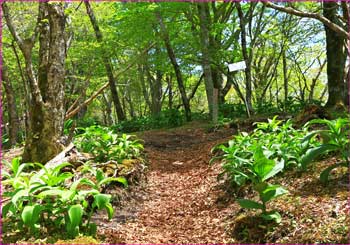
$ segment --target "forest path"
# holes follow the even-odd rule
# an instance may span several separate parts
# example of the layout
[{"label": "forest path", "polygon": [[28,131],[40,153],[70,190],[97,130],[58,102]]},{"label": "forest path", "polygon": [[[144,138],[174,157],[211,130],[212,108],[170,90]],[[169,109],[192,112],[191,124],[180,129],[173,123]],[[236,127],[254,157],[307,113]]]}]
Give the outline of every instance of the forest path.
[{"label": "forest path", "polygon": [[105,234],[108,242],[143,243],[221,243],[228,242],[229,238],[225,232],[224,220],[229,214],[230,210],[226,207],[221,207],[217,201],[221,192],[218,186],[217,175],[220,171],[219,166],[209,167],[208,163],[211,157],[210,151],[212,147],[219,143],[226,141],[234,134],[233,129],[225,129],[208,134],[204,128],[194,125],[165,131],[148,131],[138,135],[145,141],[145,150],[151,165],[147,176],[148,180],[143,193],[138,193],[140,201],[129,203],[121,210],[116,210],[116,217],[110,222],[105,223],[99,232]]}]

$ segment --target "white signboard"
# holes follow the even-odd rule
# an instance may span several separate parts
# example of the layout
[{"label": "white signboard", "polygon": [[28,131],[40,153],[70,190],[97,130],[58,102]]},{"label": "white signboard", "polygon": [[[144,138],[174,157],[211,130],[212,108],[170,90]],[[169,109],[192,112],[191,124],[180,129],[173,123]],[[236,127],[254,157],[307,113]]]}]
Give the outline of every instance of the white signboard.
[{"label": "white signboard", "polygon": [[246,65],[245,61],[240,61],[242,62],[239,62],[231,64],[228,65],[229,71],[231,72],[239,70],[242,70],[246,68]]}]

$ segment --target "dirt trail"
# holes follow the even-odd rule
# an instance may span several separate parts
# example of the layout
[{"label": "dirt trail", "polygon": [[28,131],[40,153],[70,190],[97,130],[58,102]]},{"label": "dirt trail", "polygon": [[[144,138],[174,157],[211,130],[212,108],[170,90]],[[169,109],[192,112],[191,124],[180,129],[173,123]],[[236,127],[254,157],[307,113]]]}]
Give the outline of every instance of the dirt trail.
[{"label": "dirt trail", "polygon": [[230,211],[229,207],[221,208],[217,201],[220,191],[217,187],[217,175],[220,170],[217,166],[209,168],[208,163],[210,159],[210,151],[213,146],[228,139],[234,132],[228,129],[213,133],[206,133],[204,129],[194,128],[180,128],[169,131],[151,131],[143,133],[140,137],[145,140],[145,149],[150,162],[150,169],[148,173],[148,180],[143,193],[139,193],[139,199],[133,203],[129,203],[122,211],[116,211],[119,213],[113,221],[105,223],[101,230],[106,236],[108,242],[143,243],[223,243],[231,241],[225,232],[224,219],[228,216]]}]

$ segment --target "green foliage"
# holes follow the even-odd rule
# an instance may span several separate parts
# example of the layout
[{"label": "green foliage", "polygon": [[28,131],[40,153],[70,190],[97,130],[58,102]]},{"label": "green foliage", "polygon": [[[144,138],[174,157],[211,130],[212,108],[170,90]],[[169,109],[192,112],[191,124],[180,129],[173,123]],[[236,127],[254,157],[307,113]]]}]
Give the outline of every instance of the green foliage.
[{"label": "green foliage", "polygon": [[304,143],[308,143],[317,136],[322,138],[322,144],[308,149],[302,157],[301,161],[301,165],[304,170],[306,170],[307,166],[316,159],[320,156],[325,155],[332,152],[336,153],[340,153],[342,161],[336,163],[322,171],[320,175],[320,180],[324,183],[328,182],[329,175],[331,171],[335,168],[342,166],[343,167],[349,167],[350,163],[349,161],[350,153],[350,119],[346,118],[339,118],[335,120],[319,119],[312,120],[303,127],[308,128],[312,125],[319,124],[326,128],[318,130],[315,130],[309,133],[303,140]]},{"label": "green foliage", "polygon": [[[266,181],[287,168],[296,167],[305,171],[309,164],[320,156],[332,152],[341,154],[342,161],[334,164],[322,171],[320,178],[323,183],[327,183],[330,172],[335,168],[342,166],[349,167],[350,145],[350,119],[340,118],[336,120],[316,119],[309,122],[302,129],[297,130],[292,127],[291,121],[282,122],[275,117],[267,122],[261,122],[255,123],[256,129],[250,134],[243,132],[239,134],[232,140],[225,144],[216,146],[213,150],[219,150],[224,153],[220,156],[214,157],[211,161],[218,159],[223,159],[223,172],[235,186],[241,186],[247,183],[251,183],[254,189],[259,195],[260,202],[244,199],[239,199],[238,202],[242,208],[257,209],[262,210],[261,217],[267,220],[281,221],[281,215],[276,211],[266,211],[266,204],[270,201],[288,192],[279,185],[269,183]],[[315,130],[309,133],[308,129],[316,124],[322,125],[323,129]],[[320,136],[322,140],[321,144],[316,138]]]},{"label": "green foliage", "polygon": [[301,158],[309,147],[319,145],[315,139],[311,139],[307,142],[301,142],[307,133],[306,129],[297,130],[293,128],[290,120],[284,123],[275,116],[273,119],[268,119],[268,122],[261,122],[255,123],[256,129],[250,134],[242,132],[235,136],[233,140],[228,141],[228,143],[216,146],[213,150],[219,150],[223,152],[223,154],[217,157],[215,157],[210,161],[214,161],[218,159],[223,159],[223,167],[224,171],[228,176],[232,184],[239,186],[245,184],[247,178],[243,175],[237,173],[237,169],[241,170],[253,164],[254,160],[254,154],[256,151],[256,146],[261,144],[264,154],[270,159],[274,159],[279,162],[284,161],[285,168],[300,167]]},{"label": "green foliage", "polygon": [[8,147],[9,139],[9,135],[7,133],[3,133],[2,136],[2,143],[1,143],[3,148],[7,148]]},{"label": "green foliage", "polygon": [[158,116],[148,116],[136,118],[126,121],[121,122],[111,128],[117,131],[126,132],[132,132],[149,130],[153,129],[166,128],[170,128],[180,126],[184,123],[185,119],[183,113],[178,110],[174,109],[164,110],[160,112]]},{"label": "green foliage", "polygon": [[72,126],[74,121],[71,119],[69,119],[65,121],[64,124],[64,135],[68,135],[70,130]]},{"label": "green foliage", "polygon": [[[255,113],[260,114],[264,114],[271,115],[281,113],[297,114],[310,104],[321,105],[322,101],[317,100],[307,101],[302,101],[292,97],[288,97],[288,100],[278,103],[278,104],[270,102],[265,101],[261,101],[252,105]],[[227,118],[237,118],[246,116],[246,108],[244,104],[240,103],[233,104],[226,103],[219,105],[219,116]]]},{"label": "green foliage", "polygon": [[92,153],[94,156],[96,161],[103,162],[110,160],[115,160],[119,162],[125,159],[130,159],[139,157],[143,149],[143,145],[141,144],[139,140],[133,140],[133,136],[124,134],[120,135],[116,134],[111,130],[107,128],[99,126],[92,126],[85,129],[79,128],[84,132],[76,137],[75,142],[78,148],[84,152]]},{"label": "green foliage", "polygon": [[67,230],[69,235],[73,237],[77,236],[79,233],[79,227],[82,221],[83,211],[83,207],[80,205],[81,204],[71,205],[68,211],[69,222],[67,224]]},{"label": "green foliage", "polygon": [[290,119],[284,123],[275,116],[273,119],[268,119],[268,121],[255,123],[256,129],[250,134],[243,132],[235,136],[233,140],[228,141],[228,143],[219,145],[213,148],[213,151],[220,150],[223,154],[212,159],[211,162],[219,159],[223,160],[223,174],[225,174],[233,185],[237,187],[242,186],[248,183],[252,183],[254,190],[259,193],[260,203],[244,199],[239,201],[240,205],[245,208],[253,208],[262,210],[262,217],[265,219],[272,219],[279,223],[280,215],[275,211],[269,213],[266,209],[266,203],[288,192],[280,185],[273,185],[266,182],[269,179],[288,168],[299,167],[303,155],[309,147],[315,147],[319,144],[313,137],[307,142],[301,141],[307,133],[307,129],[303,129],[297,130],[293,128]]},{"label": "green foliage", "polygon": [[240,103],[234,104],[225,103],[219,105],[219,117],[230,118],[242,117],[242,115],[246,115],[246,108],[244,104]]},{"label": "green foliage", "polygon": [[267,212],[266,206],[269,201],[289,192],[279,185],[273,185],[266,182],[269,178],[271,178],[283,170],[284,165],[283,160],[277,163],[273,160],[267,158],[264,153],[262,147],[259,145],[255,145],[255,152],[253,156],[253,162],[251,165],[247,165],[244,172],[236,171],[246,177],[253,183],[253,189],[259,193],[260,203],[251,200],[243,199],[239,199],[237,200],[241,207],[246,208],[254,209],[258,209],[262,210],[261,217],[267,220],[275,220],[278,224],[281,220],[281,217],[277,211],[271,211]]},{"label": "green foliage", "polygon": [[[11,190],[3,193],[3,197],[11,200],[2,207],[2,218],[17,225],[18,229],[28,229],[29,233],[33,235],[37,235],[40,227],[45,226],[49,229],[59,230],[65,228],[69,237],[76,237],[80,232],[93,234],[96,230],[96,225],[90,222],[91,216],[96,209],[106,209],[109,218],[111,220],[114,210],[110,202],[111,196],[100,192],[101,186],[109,182],[116,181],[121,183],[127,185],[126,181],[123,177],[105,179],[103,173],[95,171],[98,176],[95,176],[96,181],[81,178],[74,180],[72,173],[62,171],[71,164],[67,163],[63,163],[54,168],[47,169],[42,165],[38,163],[32,164],[27,163],[19,164],[21,160],[16,158],[10,163],[6,163],[10,169],[10,173],[4,173],[1,184],[5,187],[10,186]],[[24,172],[23,169],[34,165],[40,167],[38,172],[33,171],[29,173]],[[91,187],[89,188],[79,188],[83,185]],[[88,202],[89,198],[93,200],[91,203]]]},{"label": "green foliage", "polygon": [[280,111],[283,111],[291,114],[295,114],[300,112],[301,111],[306,107],[310,105],[316,105],[320,106],[322,105],[322,101],[319,100],[303,101],[296,98],[291,97],[287,97],[289,98],[285,101],[279,103],[278,106],[280,109]]},{"label": "green foliage", "polygon": [[278,113],[282,111],[282,109],[271,102],[262,101],[257,103],[253,106],[255,112],[259,114],[274,114]]}]

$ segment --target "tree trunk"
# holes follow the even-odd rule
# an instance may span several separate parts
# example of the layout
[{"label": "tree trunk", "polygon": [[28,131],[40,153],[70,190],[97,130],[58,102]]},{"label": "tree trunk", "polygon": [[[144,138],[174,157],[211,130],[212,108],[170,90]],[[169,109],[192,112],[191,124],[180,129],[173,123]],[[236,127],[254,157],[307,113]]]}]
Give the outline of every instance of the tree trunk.
[{"label": "tree trunk", "polygon": [[108,96],[104,91],[102,94],[103,100],[105,104],[106,108],[105,109],[105,122],[107,126],[109,126],[113,125],[112,112],[112,104],[108,97]]},{"label": "tree trunk", "polygon": [[129,105],[129,109],[130,115],[133,119],[134,118],[136,117],[134,106],[131,98],[131,94],[129,89],[128,87],[126,93],[125,98],[126,100]]},{"label": "tree trunk", "polygon": [[152,97],[152,107],[151,112],[152,110],[152,115],[156,116],[160,114],[161,110],[162,89],[162,75],[161,71],[157,70],[156,73],[156,78],[155,78],[153,83],[152,84],[153,86],[151,87]]},{"label": "tree trunk", "polygon": [[172,82],[172,78],[170,74],[168,77],[167,75],[168,91],[168,105],[169,109],[172,109],[173,107],[173,97]]},{"label": "tree trunk", "polygon": [[156,16],[158,20],[160,26],[161,32],[162,37],[166,47],[168,55],[173,66],[177,80],[178,84],[178,87],[180,92],[183,106],[184,104],[186,121],[191,121],[191,114],[190,105],[187,97],[183,80],[182,73],[178,64],[176,58],[174,51],[171,45],[169,35],[167,31],[166,27],[163,22],[163,20],[159,12],[156,12]]},{"label": "tree trunk", "polygon": [[251,73],[251,64],[248,53],[247,46],[246,37],[245,20],[243,12],[241,8],[240,3],[236,3],[237,8],[240,21],[241,35],[241,41],[242,51],[243,57],[246,63],[245,75],[246,81],[246,97],[245,95],[246,103],[247,106],[250,114],[253,112],[252,102]]},{"label": "tree trunk", "polygon": [[148,91],[147,91],[146,87],[144,74],[144,70],[143,66],[139,64],[138,66],[138,70],[139,78],[143,95],[146,103],[146,107],[150,108],[151,110],[151,104]]},{"label": "tree trunk", "polygon": [[287,67],[286,52],[284,48],[282,52],[283,66],[283,71],[284,87],[284,101],[286,102],[288,99],[288,80]]},{"label": "tree trunk", "polygon": [[[64,37],[65,31],[65,17],[63,3],[40,3],[43,16],[48,19],[49,29],[41,28],[40,31],[39,73],[38,82],[30,72],[31,68],[31,57],[25,56],[26,62],[27,73],[29,73],[31,89],[32,101],[29,111],[29,123],[23,156],[23,162],[40,162],[45,163],[61,151],[64,146],[59,142],[63,131],[64,113],[64,87],[66,50]],[[46,74],[41,73],[46,68]]]},{"label": "tree trunk", "polygon": [[[332,30],[328,26],[324,25],[326,33],[326,44],[327,66],[328,88],[328,99],[325,107],[332,107],[338,104],[344,104],[345,94],[344,71],[346,58],[345,45],[345,40],[344,36]],[[323,2],[323,15],[332,22],[338,24],[339,21],[337,17],[338,3],[336,2]]]},{"label": "tree trunk", "polygon": [[318,60],[320,65],[320,68],[318,72],[314,78],[313,77],[312,82],[310,86],[309,101],[313,101],[314,99],[314,92],[318,79],[321,74],[324,67],[326,63],[326,59],[321,65],[320,60]]},{"label": "tree trunk", "polygon": [[211,61],[209,45],[209,27],[210,23],[209,14],[209,8],[208,3],[198,3],[198,9],[200,20],[200,40],[202,55],[202,65],[204,77],[206,92],[209,110],[209,113],[211,117],[213,122],[216,123],[218,119],[217,117],[218,113],[218,109],[217,98],[213,98],[217,93],[214,94],[214,85],[213,76],[211,68]]},{"label": "tree trunk", "polygon": [[2,79],[6,96],[7,108],[8,117],[9,123],[9,140],[10,146],[15,146],[17,142],[18,133],[19,127],[19,121],[16,107],[16,103],[15,96],[11,81],[10,80],[8,74],[7,66],[5,65],[3,60],[2,69]]},{"label": "tree trunk", "polygon": [[[118,92],[116,86],[116,80],[113,74],[113,69],[105,49],[103,49],[103,61],[106,71],[108,77],[109,85],[110,88],[113,101],[117,115],[119,121],[122,121],[126,119],[119,97]],[[86,11],[87,9],[87,14],[89,15],[90,21],[92,25],[95,32],[96,38],[99,43],[101,43],[103,39],[103,37],[98,25],[98,24],[93,11],[89,2],[85,0]]]}]

